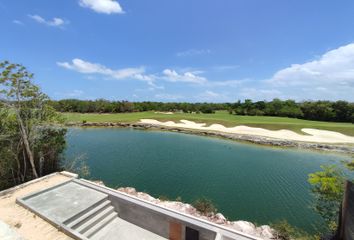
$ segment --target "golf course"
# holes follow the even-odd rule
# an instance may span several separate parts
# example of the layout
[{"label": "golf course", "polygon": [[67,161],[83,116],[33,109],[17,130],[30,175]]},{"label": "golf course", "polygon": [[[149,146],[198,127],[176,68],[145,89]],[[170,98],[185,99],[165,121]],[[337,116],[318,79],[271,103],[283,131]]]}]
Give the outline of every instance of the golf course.
[{"label": "golf course", "polygon": [[104,122],[122,122],[127,123],[138,122],[142,119],[154,119],[160,121],[171,121],[178,122],[181,120],[187,120],[199,123],[206,123],[207,125],[216,124],[220,124],[226,127],[233,127],[241,125],[252,127],[262,128],[270,130],[280,130],[284,129],[293,131],[300,134],[306,134],[300,130],[304,128],[309,128],[332,131],[338,132],[350,136],[354,136],[354,125],[351,123],[325,122],[321,121],[314,121],[282,117],[258,116],[243,116],[230,114],[226,111],[217,111],[213,114],[172,113],[168,114],[160,112],[153,112],[150,111],[146,112],[122,113],[107,114],[89,113],[80,114],[82,113],[61,113],[67,122],[75,123],[90,122],[95,122],[99,123]]}]

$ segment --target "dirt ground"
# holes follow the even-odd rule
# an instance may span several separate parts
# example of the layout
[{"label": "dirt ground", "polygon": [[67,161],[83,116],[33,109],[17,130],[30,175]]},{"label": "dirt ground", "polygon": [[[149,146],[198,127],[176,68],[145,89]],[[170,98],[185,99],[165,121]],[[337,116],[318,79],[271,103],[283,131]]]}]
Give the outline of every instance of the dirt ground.
[{"label": "dirt ground", "polygon": [[59,231],[53,226],[41,218],[17,204],[16,203],[16,198],[25,196],[29,194],[61,183],[70,180],[70,177],[62,175],[58,173],[58,174],[49,177],[42,180],[38,182],[33,183],[18,189],[13,192],[3,196],[0,196],[0,220],[4,222],[14,229],[15,231],[25,239],[32,240],[42,240],[46,239],[61,240],[67,240],[72,239],[63,233]]}]

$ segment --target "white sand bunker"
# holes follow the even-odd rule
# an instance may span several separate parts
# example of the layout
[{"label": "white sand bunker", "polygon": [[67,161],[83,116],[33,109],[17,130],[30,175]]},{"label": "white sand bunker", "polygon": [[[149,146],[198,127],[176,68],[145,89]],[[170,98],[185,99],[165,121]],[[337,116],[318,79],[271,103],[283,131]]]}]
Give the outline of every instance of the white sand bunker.
[{"label": "white sand bunker", "polygon": [[175,113],[171,112],[153,112],[156,114],[160,114],[171,115]]},{"label": "white sand bunker", "polygon": [[151,119],[141,119],[140,122],[143,123],[151,124],[170,127],[175,127],[180,128],[201,130],[214,131],[227,133],[231,133],[249,135],[267,137],[288,140],[300,141],[305,142],[330,143],[354,143],[354,138],[337,132],[331,131],[314,129],[306,128],[300,129],[305,133],[310,135],[301,135],[292,131],[288,130],[269,130],[261,128],[256,128],[245,126],[239,126],[228,128],[222,125],[218,124],[213,124],[207,127],[205,123],[196,123],[192,121],[182,120],[178,123],[171,121],[165,122],[161,122],[157,120]]}]

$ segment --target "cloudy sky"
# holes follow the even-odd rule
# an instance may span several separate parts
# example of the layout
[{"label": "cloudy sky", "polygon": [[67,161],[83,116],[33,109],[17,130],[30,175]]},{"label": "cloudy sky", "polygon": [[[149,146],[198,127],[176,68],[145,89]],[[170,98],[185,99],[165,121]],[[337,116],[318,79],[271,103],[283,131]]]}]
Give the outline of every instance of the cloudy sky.
[{"label": "cloudy sky", "polygon": [[268,100],[274,98],[304,100],[314,100],[321,99],[354,101],[354,0],[332,1],[328,0],[272,0],[268,1],[250,0],[102,0],[0,0],[0,59],[23,64],[35,73],[35,80],[52,99],[72,98],[87,99],[105,98],[113,100],[150,101],[203,101],[214,102],[235,101],[239,99]]}]

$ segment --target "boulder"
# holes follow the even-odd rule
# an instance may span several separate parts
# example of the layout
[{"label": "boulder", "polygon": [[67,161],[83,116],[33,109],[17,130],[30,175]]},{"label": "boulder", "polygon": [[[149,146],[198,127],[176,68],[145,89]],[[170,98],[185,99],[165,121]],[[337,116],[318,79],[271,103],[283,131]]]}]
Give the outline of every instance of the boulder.
[{"label": "boulder", "polygon": [[233,221],[231,227],[234,228],[234,229],[248,234],[255,235],[256,233],[256,228],[254,224],[246,221]]},{"label": "boulder", "polygon": [[274,233],[273,235],[274,230],[272,229],[271,228],[271,227],[267,225],[262,225],[264,226],[261,226],[257,228],[257,232],[259,233],[260,237],[264,238],[265,239],[274,239]]}]

